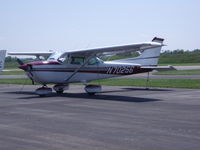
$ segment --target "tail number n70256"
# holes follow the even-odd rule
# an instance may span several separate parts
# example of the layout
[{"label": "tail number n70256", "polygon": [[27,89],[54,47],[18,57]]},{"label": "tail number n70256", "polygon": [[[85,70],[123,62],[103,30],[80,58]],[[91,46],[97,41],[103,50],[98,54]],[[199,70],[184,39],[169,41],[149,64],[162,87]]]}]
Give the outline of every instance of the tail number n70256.
[{"label": "tail number n70256", "polygon": [[122,74],[120,75],[127,74],[132,74],[133,72],[133,67],[129,66],[120,66],[118,67],[108,67],[107,72],[107,74]]}]

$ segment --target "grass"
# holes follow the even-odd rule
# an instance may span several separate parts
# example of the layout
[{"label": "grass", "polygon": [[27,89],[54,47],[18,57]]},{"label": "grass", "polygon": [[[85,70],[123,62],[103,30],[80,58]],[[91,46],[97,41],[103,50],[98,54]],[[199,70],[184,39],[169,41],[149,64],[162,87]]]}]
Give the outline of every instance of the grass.
[{"label": "grass", "polygon": [[[151,87],[155,87],[172,88],[187,88],[196,89],[200,89],[200,79],[150,79],[149,84],[147,84]],[[145,87],[146,85],[146,79],[103,79],[105,80],[92,81],[91,84],[96,84],[114,86],[134,86]],[[0,83],[3,84],[19,84],[30,85],[31,83],[32,82],[28,79],[0,79]]]},{"label": "grass", "polygon": [[165,54],[161,54],[159,61],[160,64],[170,64],[168,63],[178,64],[187,63],[185,64],[190,63],[200,63],[200,53],[188,52],[184,52],[186,53],[181,53]]},{"label": "grass", "polygon": [[[149,84],[150,87],[157,87],[174,88],[195,88],[200,89],[200,79],[150,79]],[[104,79],[106,80],[95,81],[91,82],[96,84],[100,83],[102,85],[121,86],[140,86],[142,87],[146,86],[146,79]]]},{"label": "grass", "polygon": [[14,62],[5,62],[5,69],[17,69],[19,67],[19,63],[18,65],[17,61],[12,61]]},{"label": "grass", "polygon": [[172,71],[158,72],[153,73],[153,75],[200,75],[200,69],[195,69],[191,70],[178,70]]},{"label": "grass", "polygon": [[23,79],[0,79],[0,84],[18,84],[31,85],[32,83],[30,79],[25,79],[27,78]]},{"label": "grass", "polygon": [[5,71],[0,74],[1,75],[24,75],[25,73],[25,72],[21,70],[19,71]]},{"label": "grass", "polygon": [[158,63],[159,66],[164,66],[168,65],[177,66],[200,66],[200,63]]}]

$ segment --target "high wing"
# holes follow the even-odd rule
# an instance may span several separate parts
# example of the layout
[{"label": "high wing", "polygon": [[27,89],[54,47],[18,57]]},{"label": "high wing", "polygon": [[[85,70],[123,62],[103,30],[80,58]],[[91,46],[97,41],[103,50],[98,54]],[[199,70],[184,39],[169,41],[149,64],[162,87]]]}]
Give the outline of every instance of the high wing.
[{"label": "high wing", "polygon": [[129,45],[117,46],[112,47],[98,48],[94,49],[80,50],[71,50],[64,52],[61,56],[61,58],[66,56],[67,55],[71,54],[85,56],[89,56],[93,55],[100,56],[106,54],[111,54],[116,53],[114,54],[125,52],[130,52],[139,51],[152,48],[164,46],[162,43],[152,42],[144,42],[146,43],[141,43],[137,44],[139,43]]},{"label": "high wing", "polygon": [[53,53],[55,52],[11,52],[7,54],[10,55],[21,55],[32,56],[36,56],[38,58],[41,56],[45,57],[46,58],[47,58]]},{"label": "high wing", "polygon": [[[145,42],[143,43],[137,43],[129,45],[115,46],[111,47],[97,48],[93,49],[89,49],[83,50],[85,49],[79,50],[69,50],[63,53],[60,57],[61,58],[66,56],[67,55],[72,54],[84,56],[89,56],[93,55],[98,56],[113,54],[121,53],[126,52],[142,51],[143,50],[152,48],[164,46],[162,43],[156,42]],[[55,52],[11,52],[7,54],[10,55],[24,55],[35,56],[39,58],[41,56],[45,57],[46,58],[50,56],[50,55],[54,53]]]}]

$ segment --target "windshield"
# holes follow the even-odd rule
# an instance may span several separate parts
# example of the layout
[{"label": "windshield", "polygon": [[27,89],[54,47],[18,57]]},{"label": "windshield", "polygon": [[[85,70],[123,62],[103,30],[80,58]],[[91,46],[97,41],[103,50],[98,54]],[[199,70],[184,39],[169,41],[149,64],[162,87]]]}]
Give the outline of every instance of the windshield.
[{"label": "windshield", "polygon": [[55,52],[51,54],[47,60],[56,60],[63,54],[60,52]]}]

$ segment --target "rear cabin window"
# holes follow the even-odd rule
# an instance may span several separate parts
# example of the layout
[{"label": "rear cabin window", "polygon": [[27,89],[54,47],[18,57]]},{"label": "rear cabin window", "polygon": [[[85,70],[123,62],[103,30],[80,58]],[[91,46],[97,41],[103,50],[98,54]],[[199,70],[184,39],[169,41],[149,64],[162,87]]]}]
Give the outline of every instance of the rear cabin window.
[{"label": "rear cabin window", "polygon": [[76,64],[80,65],[84,63],[84,57],[71,57],[71,64]]}]

